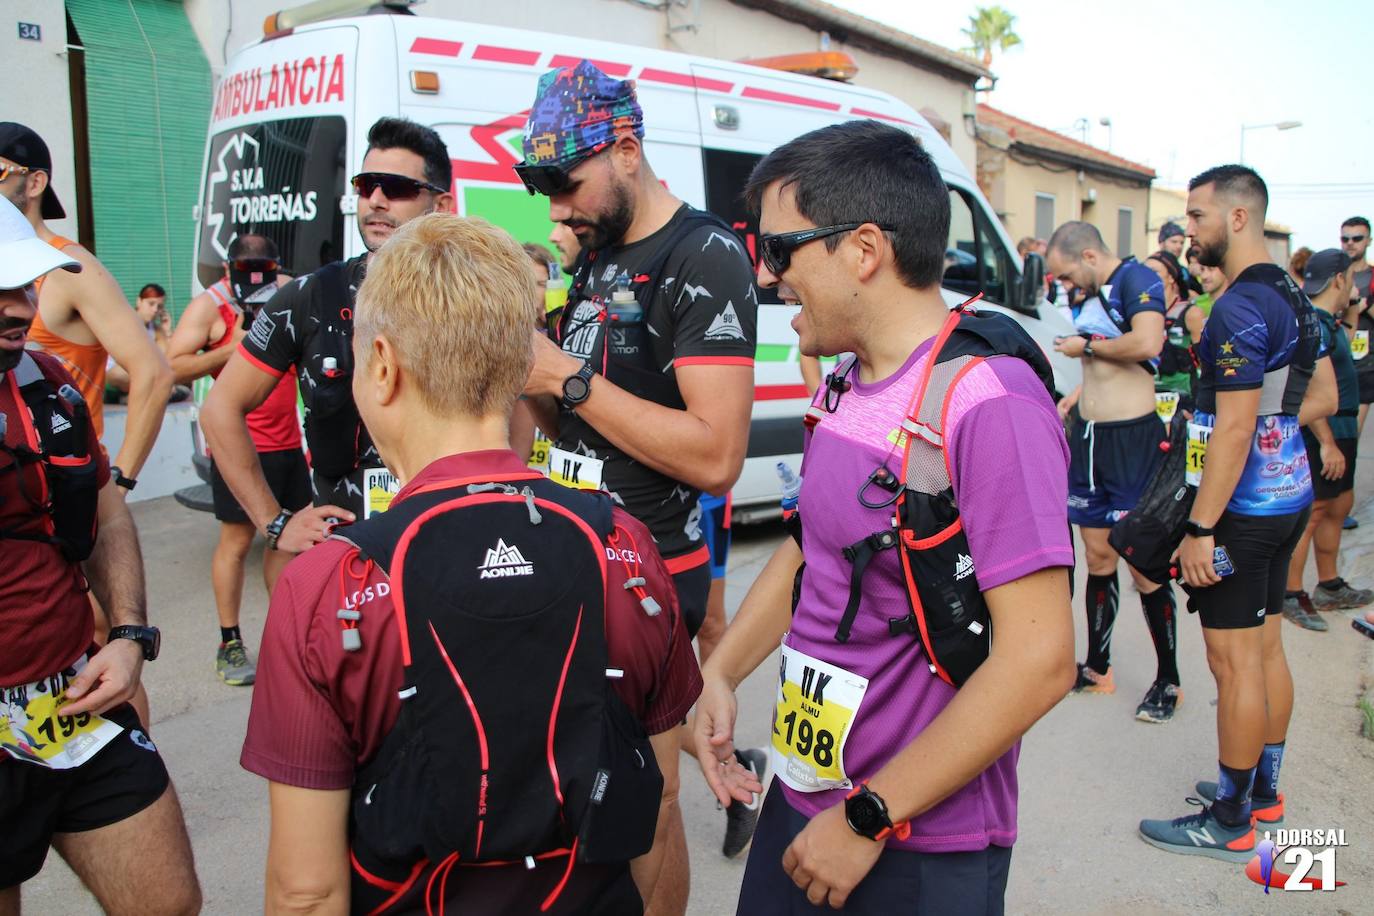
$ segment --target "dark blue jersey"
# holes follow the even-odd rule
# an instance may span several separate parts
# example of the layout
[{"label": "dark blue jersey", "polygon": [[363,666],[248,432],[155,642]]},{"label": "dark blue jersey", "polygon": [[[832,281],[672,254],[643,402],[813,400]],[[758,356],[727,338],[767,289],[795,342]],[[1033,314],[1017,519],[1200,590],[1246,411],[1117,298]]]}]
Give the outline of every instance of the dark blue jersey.
[{"label": "dark blue jersey", "polygon": [[[1128,258],[1119,265],[1097,295],[1089,297],[1075,316],[1075,324],[1078,332],[1113,340],[1129,331],[1134,316],[1146,312],[1155,312],[1165,316],[1163,284],[1158,275],[1132,258]],[[1158,362],[1157,357],[1149,362],[1153,365]]]}]

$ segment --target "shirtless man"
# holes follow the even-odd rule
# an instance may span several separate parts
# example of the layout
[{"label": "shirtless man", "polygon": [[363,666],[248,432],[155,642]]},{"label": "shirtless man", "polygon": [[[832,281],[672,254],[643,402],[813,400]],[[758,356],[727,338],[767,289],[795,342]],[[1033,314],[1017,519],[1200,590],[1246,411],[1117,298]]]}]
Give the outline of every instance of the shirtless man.
[{"label": "shirtless man", "polygon": [[[1108,694],[1116,690],[1110,666],[1110,641],[1118,605],[1117,554],[1107,541],[1111,526],[1133,508],[1157,468],[1167,434],[1156,412],[1153,365],[1164,345],[1165,304],[1162,280],[1149,268],[1130,258],[1123,260],[1110,252],[1095,226],[1074,220],[1057,229],[1048,244],[1047,268],[1071,293],[1076,289],[1087,296],[1075,320],[1079,335],[1057,339],[1057,351],[1083,360],[1083,383],[1076,395],[1077,421],[1070,431],[1069,519],[1079,527],[1087,554],[1088,578],[1085,594],[1088,623],[1088,659],[1080,666],[1075,692]],[[1169,722],[1181,697],[1175,651],[1175,604],[1171,586],[1154,583],[1132,570],[1158,659],[1157,675],[1136,713],[1141,722]]]},{"label": "shirtless man", "polygon": [[125,494],[132,489],[158,435],[172,385],[172,370],[113,277],[86,248],[49,230],[44,221],[67,216],[51,185],[51,157],[45,142],[31,129],[13,122],[0,123],[0,191],[26,216],[39,238],[81,263],[81,273],[55,272],[39,281],[39,309],[30,333],[30,344],[57,357],[71,374],[90,410],[97,435],[103,437],[103,403],[107,356],[126,368],[130,379],[125,435],[110,469],[115,481]]}]

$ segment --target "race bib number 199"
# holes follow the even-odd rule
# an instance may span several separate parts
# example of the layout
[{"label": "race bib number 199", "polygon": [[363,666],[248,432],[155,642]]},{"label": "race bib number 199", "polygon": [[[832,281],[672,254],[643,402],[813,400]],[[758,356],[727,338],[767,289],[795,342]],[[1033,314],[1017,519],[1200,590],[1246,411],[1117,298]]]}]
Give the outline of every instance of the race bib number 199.
[{"label": "race bib number 199", "polygon": [[85,663],[84,657],[73,668],[33,683],[0,689],[0,747],[17,760],[51,769],[71,769],[84,763],[123,731],[121,726],[94,714],[63,715],[60,710],[66,702],[66,686]]},{"label": "race bib number 199", "polygon": [[844,747],[868,686],[867,679],[793,649],[783,642],[781,664],[772,732],[772,752],[775,775],[792,789],[803,792],[814,792],[840,788],[851,788],[853,784],[844,767]]},{"label": "race bib number 199", "polygon": [[1190,421],[1187,425],[1187,431],[1188,435],[1185,468],[1185,479],[1187,484],[1194,486],[1200,486],[1207,447],[1213,427]]}]

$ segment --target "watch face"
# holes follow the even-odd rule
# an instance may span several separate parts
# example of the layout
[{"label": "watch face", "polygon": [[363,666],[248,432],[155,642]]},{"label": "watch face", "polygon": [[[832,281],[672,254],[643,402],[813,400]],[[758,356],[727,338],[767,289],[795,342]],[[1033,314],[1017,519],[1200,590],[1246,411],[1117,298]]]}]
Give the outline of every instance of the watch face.
[{"label": "watch face", "polygon": [[564,396],[569,402],[577,403],[585,399],[589,393],[589,385],[586,379],[579,376],[574,376],[567,379],[564,384]]},{"label": "watch face", "polygon": [[871,798],[864,795],[859,795],[847,800],[846,815],[852,828],[858,833],[868,836],[873,836],[882,830],[886,825],[876,802]]}]

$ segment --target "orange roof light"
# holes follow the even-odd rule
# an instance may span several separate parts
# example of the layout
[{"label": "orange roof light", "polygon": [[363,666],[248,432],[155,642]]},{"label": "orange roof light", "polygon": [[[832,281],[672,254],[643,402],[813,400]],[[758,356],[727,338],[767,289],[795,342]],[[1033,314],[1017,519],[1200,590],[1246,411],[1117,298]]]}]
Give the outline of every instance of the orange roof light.
[{"label": "orange roof light", "polygon": [[859,67],[848,53],[833,51],[818,51],[744,60],[742,62],[770,69],[813,76],[838,81],[849,81],[857,75]]}]

